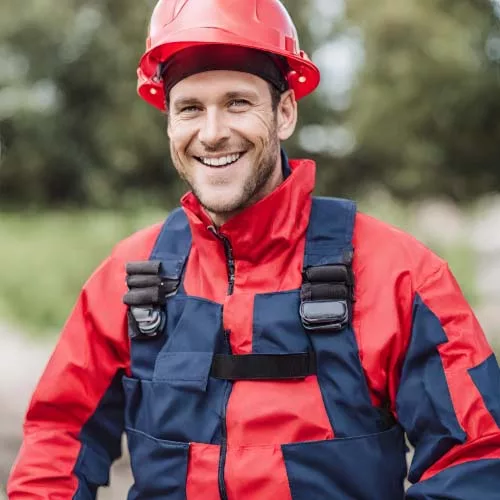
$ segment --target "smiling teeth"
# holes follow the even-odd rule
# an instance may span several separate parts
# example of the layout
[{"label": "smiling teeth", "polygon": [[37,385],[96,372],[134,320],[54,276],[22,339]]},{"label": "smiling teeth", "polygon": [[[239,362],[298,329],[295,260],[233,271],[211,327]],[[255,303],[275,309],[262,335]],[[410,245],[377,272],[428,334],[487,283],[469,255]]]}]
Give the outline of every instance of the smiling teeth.
[{"label": "smiling teeth", "polygon": [[224,157],[216,158],[205,158],[201,157],[200,159],[205,165],[212,166],[223,166],[234,163],[235,162],[241,157],[241,154],[237,154],[229,155]]}]

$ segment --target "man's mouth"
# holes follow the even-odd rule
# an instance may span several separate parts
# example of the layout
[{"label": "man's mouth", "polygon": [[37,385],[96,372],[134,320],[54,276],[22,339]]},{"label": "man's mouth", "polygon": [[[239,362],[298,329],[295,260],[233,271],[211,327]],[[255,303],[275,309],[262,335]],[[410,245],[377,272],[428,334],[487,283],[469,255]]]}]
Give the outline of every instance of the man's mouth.
[{"label": "man's mouth", "polygon": [[222,167],[226,167],[235,163],[246,153],[244,152],[235,153],[216,157],[201,157],[195,156],[194,158],[204,165],[210,167],[218,168]]}]

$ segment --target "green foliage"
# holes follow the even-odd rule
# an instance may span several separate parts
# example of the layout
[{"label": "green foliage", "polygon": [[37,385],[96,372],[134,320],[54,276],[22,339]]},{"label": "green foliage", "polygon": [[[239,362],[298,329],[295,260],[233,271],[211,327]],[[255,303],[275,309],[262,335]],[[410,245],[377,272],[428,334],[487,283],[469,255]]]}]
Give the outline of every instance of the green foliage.
[{"label": "green foliage", "polygon": [[408,0],[401,2],[386,0],[377,2],[376,8],[366,9],[366,1],[351,0],[347,3],[349,20],[362,28],[366,59],[353,94],[353,104],[348,114],[347,122],[354,130],[359,145],[353,155],[360,162],[367,173],[365,181],[379,182],[403,198],[442,193],[461,201],[488,192],[500,189],[500,170],[497,166],[500,149],[499,37],[498,22],[493,13],[492,5],[486,1]]},{"label": "green foliage", "polygon": [[128,212],[118,213],[98,211],[80,212],[5,213],[0,216],[0,234],[4,235],[0,247],[0,261],[6,264],[2,271],[0,283],[0,317],[17,324],[37,336],[59,330],[71,309],[82,286],[91,273],[108,254],[116,242],[140,228],[163,219],[166,215],[158,211]]},{"label": "green foliage", "polygon": [[20,3],[13,0],[5,0],[0,3],[0,57],[13,69],[4,73],[0,83],[0,133],[3,145],[2,162],[0,168],[0,198],[3,203],[36,205],[87,204],[103,207],[113,206],[127,197],[133,200],[142,194],[164,197],[174,173],[165,160],[168,154],[164,117],[143,103],[136,95],[135,69],[145,42],[145,35],[152,2],[122,1],[90,1],[70,0],[62,3],[49,0],[29,0]]},{"label": "green foliage", "polygon": [[[283,0],[297,25],[302,47],[320,63],[324,78],[318,92],[301,102],[297,133],[285,145],[291,157],[311,157],[320,163],[318,193],[351,196],[380,184],[404,200],[439,193],[461,200],[500,188],[500,169],[496,168],[500,150],[500,98],[499,85],[500,33],[491,2],[475,0],[382,0],[367,8],[366,1],[356,0],[302,0]],[[146,31],[154,0],[69,0],[60,3],[53,0],[1,0],[0,5],[0,205],[42,207],[67,206],[119,207],[153,203],[165,206],[175,204],[182,188],[170,163],[164,117],[137,97],[135,75],[137,63],[144,49]],[[337,62],[340,47],[351,48],[349,63],[361,65],[351,88],[329,72],[329,66]]]}]

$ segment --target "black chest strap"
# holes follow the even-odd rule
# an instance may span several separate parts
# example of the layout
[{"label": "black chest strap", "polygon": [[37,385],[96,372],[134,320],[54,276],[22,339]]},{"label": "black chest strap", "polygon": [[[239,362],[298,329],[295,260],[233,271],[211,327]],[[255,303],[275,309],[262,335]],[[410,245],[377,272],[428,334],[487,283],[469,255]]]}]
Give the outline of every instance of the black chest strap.
[{"label": "black chest strap", "polygon": [[262,354],[232,355],[216,354],[213,359],[211,371],[211,376],[215,378],[229,380],[264,380],[289,379],[304,378],[310,375],[316,374],[316,357],[313,351],[307,353],[287,354]]}]

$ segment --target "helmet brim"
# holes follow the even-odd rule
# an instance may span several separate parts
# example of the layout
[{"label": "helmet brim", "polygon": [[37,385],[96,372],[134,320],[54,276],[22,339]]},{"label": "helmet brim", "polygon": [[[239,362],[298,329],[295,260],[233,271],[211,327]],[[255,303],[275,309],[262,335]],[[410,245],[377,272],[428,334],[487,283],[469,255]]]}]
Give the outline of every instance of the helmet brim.
[{"label": "helmet brim", "polygon": [[138,73],[139,77],[138,91],[142,98],[161,110],[165,110],[165,96],[161,81],[158,77],[158,69],[160,65],[185,48],[201,45],[223,45],[238,46],[265,51],[272,54],[284,57],[288,63],[290,71],[287,77],[290,88],[293,89],[297,100],[301,99],[315,90],[320,82],[320,72],[316,65],[308,59],[305,53],[295,54],[283,47],[261,41],[257,44],[251,40],[247,40],[229,31],[218,28],[203,28],[197,27],[178,31],[155,41],[154,47],[145,52],[140,61]]}]

